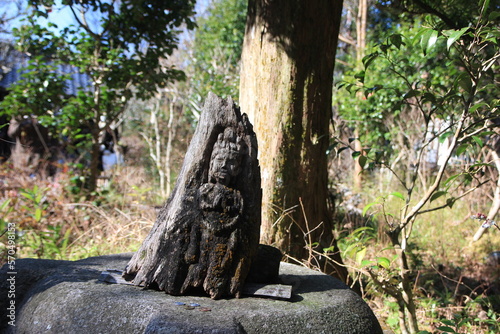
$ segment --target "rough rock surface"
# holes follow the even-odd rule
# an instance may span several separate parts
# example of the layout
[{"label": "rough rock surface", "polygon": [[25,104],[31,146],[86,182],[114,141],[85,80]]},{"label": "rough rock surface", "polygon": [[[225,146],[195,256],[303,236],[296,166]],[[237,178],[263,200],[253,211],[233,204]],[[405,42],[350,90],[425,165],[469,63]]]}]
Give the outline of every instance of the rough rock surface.
[{"label": "rough rock surface", "polygon": [[16,302],[15,327],[9,326],[7,309],[10,299],[5,297],[12,288],[7,280],[9,271],[6,265],[0,271],[0,332],[13,333],[203,333],[349,333],[382,333],[379,323],[369,307],[360,297],[339,281],[329,276],[294,265],[282,263],[280,273],[281,283],[295,286],[293,296],[289,301],[253,297],[213,300],[205,296],[171,296],[159,291],[145,290],[135,286],[103,283],[98,281],[100,273],[107,269],[123,269],[133,254],[119,254],[90,258],[78,261],[66,261],[23,259],[16,261],[15,288]]}]

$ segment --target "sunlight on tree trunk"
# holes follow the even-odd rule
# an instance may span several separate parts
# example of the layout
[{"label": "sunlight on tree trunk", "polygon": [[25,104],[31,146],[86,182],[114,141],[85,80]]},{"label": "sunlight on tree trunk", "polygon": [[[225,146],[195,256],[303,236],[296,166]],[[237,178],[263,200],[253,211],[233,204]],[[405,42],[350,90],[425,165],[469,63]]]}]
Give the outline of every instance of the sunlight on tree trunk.
[{"label": "sunlight on tree trunk", "polygon": [[[356,57],[358,70],[361,70],[363,67],[362,60],[365,55],[366,43],[366,35],[367,13],[367,0],[359,0],[358,5],[358,11],[356,17],[356,33],[357,37],[356,44]],[[354,165],[354,174],[353,176],[354,188],[357,192],[362,190],[363,177],[362,173],[363,169],[357,160]],[[355,149],[359,152],[363,152],[361,143],[358,139],[355,142]],[[355,138],[359,138],[360,136],[358,128],[355,128],[354,133]],[[362,99],[365,97],[361,91],[357,95],[357,99]]]},{"label": "sunlight on tree trunk", "polygon": [[172,147],[176,132],[177,121],[176,116],[176,108],[182,108],[177,105],[177,100],[175,97],[171,98],[167,98],[165,103],[162,103],[163,98],[159,97],[151,107],[149,122],[149,129],[146,129],[140,133],[148,145],[149,155],[154,164],[155,169],[158,173],[159,191],[161,197],[166,198],[170,195],[172,188]]},{"label": "sunlight on tree trunk", "polygon": [[170,195],[172,186],[172,169],[171,165],[172,147],[173,140],[175,136],[176,128],[174,125],[175,114],[174,111],[176,107],[177,109],[175,97],[169,104],[169,112],[167,126],[167,130],[168,134],[167,139],[165,153],[164,165],[166,177],[166,184],[165,195],[168,196]]},{"label": "sunlight on tree trunk", "polygon": [[[495,187],[493,200],[489,211],[487,215],[487,219],[494,220],[494,218],[500,209],[500,157],[497,151],[493,148],[490,152],[492,157],[492,161],[498,171],[497,182]],[[473,242],[478,241],[486,231],[486,229],[480,226],[477,231],[473,237]]]},{"label": "sunlight on tree trunk", "polygon": [[[242,111],[248,114],[255,127],[259,142],[259,155],[262,171],[263,207],[262,242],[276,245],[292,257],[299,259],[307,258],[306,245],[309,239],[325,247],[335,242],[332,232],[333,228],[327,205],[327,158],[326,153],[329,143],[329,125],[331,117],[333,70],[342,6],[342,1],[318,0],[273,1],[249,0],[247,23],[242,58],[242,69],[240,79],[240,103]],[[346,279],[346,268],[335,268],[339,277]],[[299,205],[299,199],[303,204],[303,213]]]},{"label": "sunlight on tree trunk", "polygon": [[165,198],[167,195],[165,184],[165,173],[161,162],[162,152],[161,148],[162,138],[160,132],[158,119],[160,110],[160,104],[159,99],[154,105],[151,111],[150,119],[149,123],[152,128],[152,133],[141,132],[140,134],[144,139],[148,145],[150,158],[154,162],[156,169],[158,173],[158,178],[160,191],[160,195]]}]

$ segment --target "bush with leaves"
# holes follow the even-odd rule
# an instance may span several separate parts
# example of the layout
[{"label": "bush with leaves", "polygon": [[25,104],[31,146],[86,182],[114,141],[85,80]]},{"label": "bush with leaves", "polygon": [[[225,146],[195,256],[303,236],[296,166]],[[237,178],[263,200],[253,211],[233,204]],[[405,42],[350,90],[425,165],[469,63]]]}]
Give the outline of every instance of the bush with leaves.
[{"label": "bush with leaves", "polygon": [[[192,30],[195,24],[192,18],[195,1],[151,1],[147,0],[111,2],[97,0],[73,1],[62,1],[61,6],[69,9],[74,15],[75,24],[60,27],[51,22],[51,11],[60,9],[54,0],[36,0],[29,2],[31,10],[23,25],[14,32],[19,50],[30,57],[30,65],[24,79],[12,88],[13,92],[1,105],[2,110],[13,115],[32,115],[42,117],[41,121],[50,122],[69,137],[88,133],[92,143],[91,147],[92,157],[89,170],[88,185],[90,190],[95,189],[98,172],[98,162],[100,151],[99,141],[103,132],[108,130],[124,111],[127,103],[133,96],[142,99],[153,96],[157,89],[166,86],[170,81],[184,79],[184,73],[172,67],[163,66],[162,59],[172,54],[177,45],[181,24]],[[67,78],[56,69],[69,66],[73,72],[79,72],[88,77],[89,85],[79,87],[76,96],[66,96],[64,86]]]},{"label": "bush with leaves", "polygon": [[211,3],[206,15],[201,16],[198,20],[198,27],[196,31],[193,46],[193,71],[191,81],[194,91],[192,100],[197,101],[199,110],[209,91],[223,97],[231,97],[237,100],[239,89],[239,65],[243,44],[243,40],[245,29],[247,1],[243,0],[216,0]]},{"label": "bush with leaves", "polygon": [[[488,9],[488,1],[480,1],[481,11],[474,24],[460,29],[444,29],[442,25],[432,25],[436,18],[428,18],[425,25],[409,35],[393,34],[373,52],[363,59],[365,69],[354,77],[354,81],[343,83],[342,87],[354,92],[362,92],[369,102],[369,107],[381,113],[380,107],[397,106],[399,111],[391,114],[394,120],[399,119],[408,126],[399,130],[403,135],[407,131],[414,131],[418,139],[418,144],[407,148],[415,154],[407,156],[406,167],[399,173],[394,169],[389,157],[384,155],[380,150],[367,148],[362,152],[354,150],[353,155],[365,169],[383,167],[391,171],[399,182],[398,191],[393,191],[390,195],[401,200],[400,212],[388,212],[385,204],[389,195],[384,195],[366,207],[365,214],[379,206],[385,230],[389,237],[395,260],[365,262],[362,270],[381,291],[395,298],[398,304],[400,329],[404,333],[418,333],[418,323],[413,285],[413,276],[408,257],[408,246],[414,226],[422,215],[429,212],[452,207],[454,203],[484,184],[477,176],[488,163],[471,159],[463,169],[448,176],[452,157],[474,157],[474,152],[495,134],[496,120],[499,116],[500,90],[495,82],[500,58],[500,35],[498,21],[500,14],[496,7]],[[418,178],[427,160],[430,147],[438,141],[447,142],[447,147],[442,152],[434,172],[428,179]],[[339,150],[350,148],[349,142]],[[370,143],[364,142],[365,147],[370,147]],[[402,120],[402,115],[409,117]]]}]

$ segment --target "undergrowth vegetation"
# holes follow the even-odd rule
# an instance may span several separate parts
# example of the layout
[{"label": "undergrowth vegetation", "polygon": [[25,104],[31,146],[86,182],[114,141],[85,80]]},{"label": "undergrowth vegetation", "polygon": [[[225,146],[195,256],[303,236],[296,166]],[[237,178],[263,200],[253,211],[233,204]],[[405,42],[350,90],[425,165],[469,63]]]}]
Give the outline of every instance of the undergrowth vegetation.
[{"label": "undergrowth vegetation", "polygon": [[[471,218],[471,213],[478,209],[486,210],[489,206],[488,198],[475,195],[458,202],[452,209],[427,213],[416,226],[414,237],[408,247],[408,255],[411,272],[411,280],[417,315],[421,334],[432,333],[447,333],[492,334],[500,332],[500,236],[497,230],[492,230],[485,234],[480,241],[472,242],[475,231],[482,224]],[[352,278],[351,287],[358,290],[377,315],[384,330],[388,333],[400,333],[400,316],[397,301],[386,293],[388,288],[398,289],[398,276],[397,257],[387,235],[382,228],[383,221],[379,215],[362,215],[363,203],[368,203],[371,199],[369,194],[378,192],[373,183],[363,189],[364,199],[359,194],[337,195],[338,200],[335,217],[339,223],[337,243],[342,258]],[[309,243],[309,258],[302,261],[286,256],[287,260],[293,263],[298,263],[312,269],[323,271],[330,266],[327,262],[335,262],[333,257],[334,247],[317,251],[317,243]],[[393,199],[388,201],[388,207],[398,207],[398,202]],[[305,231],[303,239],[307,240],[310,231]],[[352,205],[352,201],[358,203],[359,208]],[[348,196],[359,197],[354,200]]]},{"label": "undergrowth vegetation", "polygon": [[0,165],[0,180],[1,184],[0,203],[0,228],[2,235],[0,242],[0,263],[7,263],[8,249],[7,231],[11,228],[15,229],[15,258],[41,258],[73,260],[105,254],[135,251],[151,228],[155,218],[154,197],[149,182],[145,181],[145,175],[141,169],[136,167],[122,167],[116,170],[111,180],[103,180],[99,190],[94,193],[91,199],[86,199],[79,186],[78,177],[69,172],[58,174],[54,180],[43,180],[36,177],[31,177],[7,164]]},{"label": "undergrowth vegetation", "polygon": [[[441,210],[426,214],[420,218],[416,225],[412,241],[408,246],[408,256],[412,273],[412,286],[417,308],[416,312],[420,328],[420,333],[498,333],[500,329],[500,268],[498,254],[500,247],[500,235],[497,230],[489,230],[478,242],[471,242],[476,231],[481,223],[469,217],[478,210],[487,210],[489,206],[488,199],[475,194],[465,198],[450,209]],[[377,280],[387,285],[398,286],[396,260],[388,237],[382,229],[383,220],[375,214],[362,216],[362,204],[357,212],[347,208],[342,201],[337,209],[337,216],[341,222],[338,245],[344,261],[356,283],[362,287],[362,293],[385,325],[398,333],[399,329],[398,308],[396,300],[390,297],[369,278],[371,274],[378,275]],[[389,208],[399,208],[398,199],[392,198],[386,203]],[[374,187],[366,187],[362,193],[371,194],[377,191]],[[367,195],[363,203],[368,203],[373,199]]]},{"label": "undergrowth vegetation", "polygon": [[[8,249],[7,224],[14,224],[16,231],[16,258],[38,258],[72,260],[101,255],[136,251],[153,225],[159,202],[153,182],[143,167],[131,166],[119,166],[108,179],[102,179],[98,189],[89,200],[79,188],[78,178],[70,170],[60,173],[52,180],[29,177],[23,171],[15,170],[8,162],[0,165],[1,192],[0,197],[0,263],[7,262]],[[472,236],[481,223],[470,218],[471,214],[488,209],[489,201],[476,194],[456,203],[454,208],[427,213],[416,226],[409,250],[410,265],[414,272],[413,285],[421,329],[433,333],[451,332],[462,333],[497,333],[500,329],[498,314],[500,307],[499,289],[500,267],[494,252],[500,249],[500,236],[496,230],[490,230],[479,242],[471,243]],[[363,206],[374,200],[372,195],[378,191],[379,182],[366,182],[362,194],[344,193],[337,196],[338,243],[344,261],[356,283],[361,287],[362,295],[379,317],[382,324],[398,333],[398,314],[396,302],[385,294],[362,274],[362,266],[369,260],[391,269],[384,273],[387,285],[393,283],[390,273],[394,260],[389,240],[381,228],[380,216],[373,214],[362,215]],[[302,264],[318,270],[315,260],[322,256],[328,257],[328,250],[324,253],[315,253],[311,247],[311,258]],[[399,200],[391,198],[386,202],[388,210],[398,210]]]}]

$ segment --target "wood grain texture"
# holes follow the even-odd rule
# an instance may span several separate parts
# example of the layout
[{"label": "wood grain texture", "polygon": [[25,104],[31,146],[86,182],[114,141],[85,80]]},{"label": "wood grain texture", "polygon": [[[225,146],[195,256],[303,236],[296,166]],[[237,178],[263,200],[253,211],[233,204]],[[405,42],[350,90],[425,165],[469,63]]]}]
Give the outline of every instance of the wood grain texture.
[{"label": "wood grain texture", "polygon": [[202,290],[215,299],[234,296],[239,297],[253,258],[257,251],[259,240],[261,217],[261,199],[260,170],[257,158],[257,141],[253,128],[246,115],[241,113],[230,98],[225,100],[209,93],[193,138],[187,152],[182,168],[171,196],[161,210],[151,231],[137,252],[126,267],[124,276],[135,284],[159,289],[173,295],[179,295]]}]

